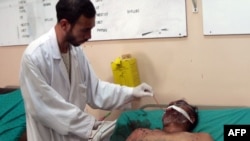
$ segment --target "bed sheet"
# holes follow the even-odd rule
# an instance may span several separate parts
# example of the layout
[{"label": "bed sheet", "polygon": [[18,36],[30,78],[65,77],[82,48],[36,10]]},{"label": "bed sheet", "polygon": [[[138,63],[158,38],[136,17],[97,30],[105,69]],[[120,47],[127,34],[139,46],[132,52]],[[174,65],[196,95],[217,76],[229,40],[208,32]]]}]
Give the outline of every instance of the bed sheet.
[{"label": "bed sheet", "polygon": [[24,105],[23,100],[22,98],[20,89],[18,89],[16,90],[5,94],[1,94],[0,97],[0,141],[18,141],[26,129],[26,123]]},{"label": "bed sheet", "polygon": [[[210,134],[212,134],[211,135],[215,141],[223,141],[224,139],[224,134],[223,129],[224,131],[224,125],[228,125],[233,124],[235,125],[246,124],[250,125],[250,108],[225,108],[221,109],[213,109],[199,110],[198,112],[199,120],[197,125],[193,132],[206,132]],[[137,128],[161,129],[162,129],[162,123],[161,119],[164,112],[163,110],[131,110],[133,111],[128,111],[121,114],[119,118],[117,120],[115,129],[110,139],[110,141],[125,141],[126,139],[133,130]]]},{"label": "bed sheet", "polygon": [[139,128],[159,129],[162,129],[162,125],[161,118],[164,112],[162,111],[164,110],[129,110],[127,111],[122,113],[117,120],[115,129],[114,130],[112,135],[111,136],[110,141],[125,141],[126,139],[134,129]]}]

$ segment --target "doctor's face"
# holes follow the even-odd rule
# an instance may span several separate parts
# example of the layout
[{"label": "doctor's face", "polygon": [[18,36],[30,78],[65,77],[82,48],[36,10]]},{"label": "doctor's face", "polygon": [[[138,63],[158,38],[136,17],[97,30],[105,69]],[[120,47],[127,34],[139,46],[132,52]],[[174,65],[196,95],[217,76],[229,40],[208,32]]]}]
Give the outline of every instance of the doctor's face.
[{"label": "doctor's face", "polygon": [[84,16],[80,16],[76,23],[75,24],[71,26],[70,30],[67,32],[66,36],[66,40],[71,44],[75,46],[78,46],[87,41],[91,38],[91,30],[95,25],[95,17],[91,18],[87,18]]}]

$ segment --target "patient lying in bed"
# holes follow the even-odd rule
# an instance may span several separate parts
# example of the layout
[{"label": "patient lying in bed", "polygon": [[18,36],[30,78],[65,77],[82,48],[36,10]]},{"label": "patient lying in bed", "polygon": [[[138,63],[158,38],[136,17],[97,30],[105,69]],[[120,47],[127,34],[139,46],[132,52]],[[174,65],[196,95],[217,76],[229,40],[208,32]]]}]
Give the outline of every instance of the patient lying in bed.
[{"label": "patient lying in bed", "polygon": [[213,141],[212,137],[209,134],[205,133],[191,133],[191,132],[195,127],[197,125],[198,119],[197,108],[193,106],[188,104],[186,101],[182,100],[178,100],[170,103],[164,114],[162,119],[163,121],[163,129],[161,130],[152,130],[144,128],[139,128],[133,131],[127,139],[126,141]]}]

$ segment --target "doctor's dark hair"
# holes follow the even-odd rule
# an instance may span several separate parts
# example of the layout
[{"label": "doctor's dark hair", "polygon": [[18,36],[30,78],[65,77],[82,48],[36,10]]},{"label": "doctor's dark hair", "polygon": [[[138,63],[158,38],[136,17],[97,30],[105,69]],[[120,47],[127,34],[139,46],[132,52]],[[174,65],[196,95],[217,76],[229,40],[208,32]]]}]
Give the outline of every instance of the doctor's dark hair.
[{"label": "doctor's dark hair", "polygon": [[78,20],[81,15],[85,16],[87,18],[91,18],[95,17],[96,13],[95,7],[94,7],[93,3],[89,0],[59,0],[57,4],[56,3],[57,21],[58,22],[63,19],[64,19],[68,20],[70,24],[75,24],[77,20]]}]

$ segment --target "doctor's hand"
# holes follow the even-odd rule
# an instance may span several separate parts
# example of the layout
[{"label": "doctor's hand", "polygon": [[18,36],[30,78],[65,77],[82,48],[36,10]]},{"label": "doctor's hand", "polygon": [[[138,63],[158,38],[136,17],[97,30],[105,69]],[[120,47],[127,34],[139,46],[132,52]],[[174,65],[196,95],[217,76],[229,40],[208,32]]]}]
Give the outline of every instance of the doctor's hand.
[{"label": "doctor's hand", "polygon": [[96,120],[93,127],[93,130],[97,130],[99,126],[104,122],[102,121],[100,121]]},{"label": "doctor's hand", "polygon": [[153,96],[153,94],[152,87],[149,85],[145,83],[143,83],[139,85],[134,88],[133,87],[133,91],[132,95],[135,97],[139,98],[140,97],[149,96]]}]

